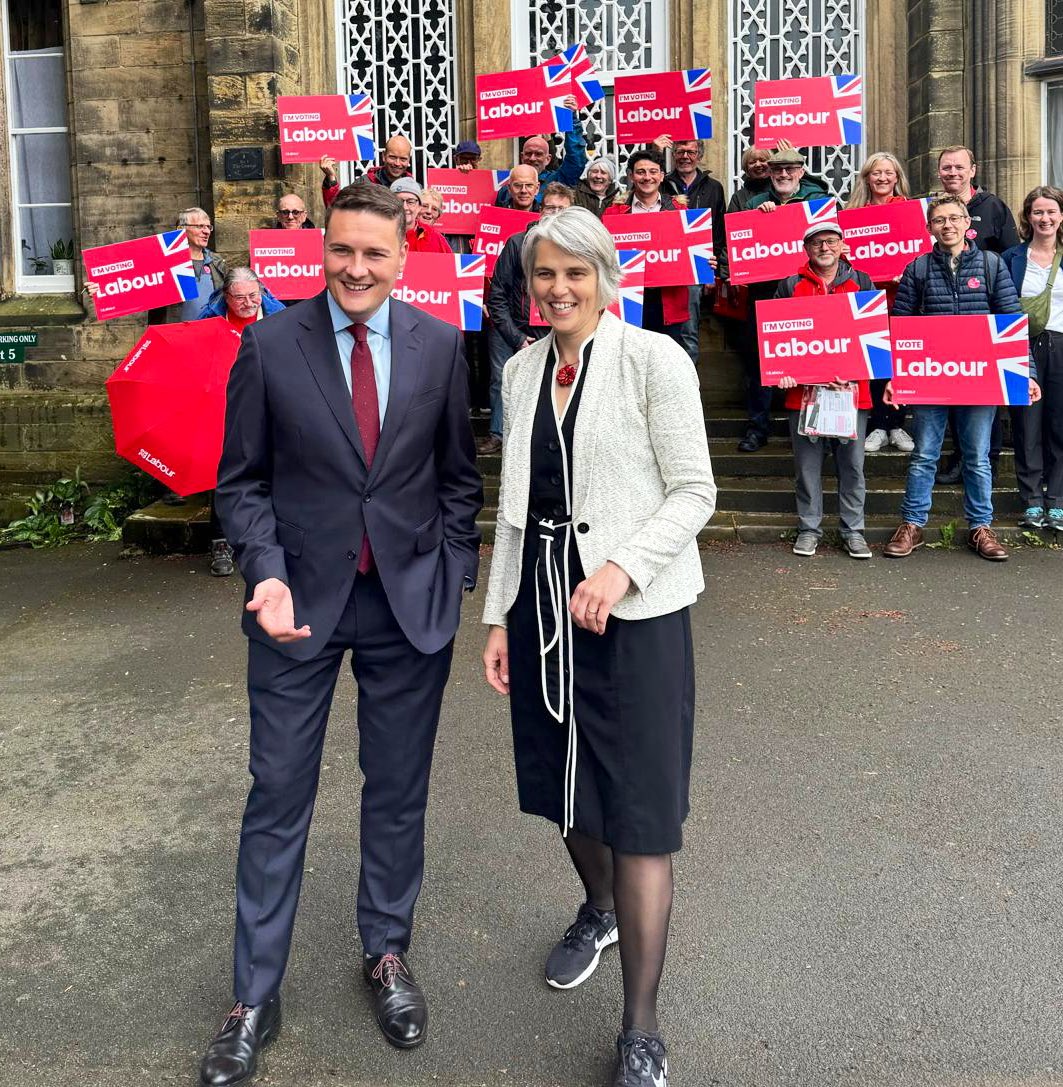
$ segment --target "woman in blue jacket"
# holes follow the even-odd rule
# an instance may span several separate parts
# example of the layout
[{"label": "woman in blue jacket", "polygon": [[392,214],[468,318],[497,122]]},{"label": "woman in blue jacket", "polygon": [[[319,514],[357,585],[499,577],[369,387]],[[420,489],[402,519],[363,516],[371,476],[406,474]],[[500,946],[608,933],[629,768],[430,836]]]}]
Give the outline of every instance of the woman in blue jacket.
[{"label": "woman in blue jacket", "polygon": [[[1063,190],[1039,185],[1026,196],[1020,216],[1020,235],[1025,241],[1002,254],[1025,311],[1031,312],[1031,347],[1042,392],[1041,400],[1026,407],[1012,407],[1011,412],[1018,490],[1026,508],[1020,525],[1036,529],[1047,527],[1063,533],[1063,275],[1059,274],[1063,248]],[[1034,325],[1035,300],[1048,294],[1047,323]]]}]

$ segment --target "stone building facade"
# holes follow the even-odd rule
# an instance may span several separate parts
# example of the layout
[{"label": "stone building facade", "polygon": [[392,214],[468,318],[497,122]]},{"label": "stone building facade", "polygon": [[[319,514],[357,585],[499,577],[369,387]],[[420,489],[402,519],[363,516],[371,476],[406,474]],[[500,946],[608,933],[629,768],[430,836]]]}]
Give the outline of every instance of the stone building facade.
[{"label": "stone building facade", "polygon": [[[457,139],[474,135],[473,75],[537,62],[578,37],[586,41],[607,79],[622,71],[709,66],[713,72],[716,138],[708,145],[706,164],[729,188],[736,171],[754,79],[853,71],[865,75],[866,146],[818,153],[813,163],[843,194],[849,172],[868,150],[892,150],[908,161],[917,192],[932,188],[937,148],[964,141],[976,149],[982,180],[1015,207],[1033,183],[1063,179],[1063,6],[1051,0],[735,0],[462,0],[2,0],[4,59],[0,85],[0,332],[35,330],[39,341],[22,362],[0,362],[0,487],[81,465],[90,478],[114,471],[102,384],[142,330],[142,318],[97,323],[85,310],[79,262],[72,277],[54,274],[45,249],[67,230],[77,249],[163,230],[185,206],[204,206],[217,224],[212,247],[232,259],[245,259],[247,229],[268,224],[275,197],[294,188],[320,216],[316,167],[281,167],[276,141],[276,95],[368,90],[378,104],[378,134],[402,130],[415,144],[416,166],[449,164],[449,149]],[[264,151],[263,181],[226,181],[225,152],[248,147]],[[509,166],[514,147],[498,142],[487,147],[484,166]],[[590,119],[598,145],[611,150],[608,107]]]}]

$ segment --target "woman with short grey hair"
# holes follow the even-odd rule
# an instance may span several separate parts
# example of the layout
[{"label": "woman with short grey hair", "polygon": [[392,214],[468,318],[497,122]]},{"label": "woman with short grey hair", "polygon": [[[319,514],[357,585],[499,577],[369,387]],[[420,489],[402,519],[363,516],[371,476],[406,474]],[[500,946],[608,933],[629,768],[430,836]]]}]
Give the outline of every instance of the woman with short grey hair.
[{"label": "woman with short grey hair", "polygon": [[607,157],[599,156],[591,161],[575,189],[575,205],[586,208],[601,218],[605,208],[609,206],[619,191],[617,180],[617,169],[615,163]]},{"label": "woman with short grey hair", "polygon": [[617,1045],[616,1087],[664,1087],[669,1063],[657,1020],[657,993],[665,957],[673,890],[671,854],[680,848],[688,801],[693,732],[694,678],[689,609],[704,585],[696,537],[714,510],[716,490],[709,458],[697,373],[682,349],[671,338],[626,324],[606,309],[617,295],[620,272],[612,237],[588,209],[573,206],[541,220],[528,233],[522,257],[529,292],[552,331],[511,358],[503,371],[504,447],[495,543],[484,616],[489,628],[484,658],[486,680],[496,691],[509,696],[520,807],[557,823],[586,897],[575,918],[546,960],[546,979],[553,988],[572,989],[591,976],[605,947],[620,942],[625,1010]]}]

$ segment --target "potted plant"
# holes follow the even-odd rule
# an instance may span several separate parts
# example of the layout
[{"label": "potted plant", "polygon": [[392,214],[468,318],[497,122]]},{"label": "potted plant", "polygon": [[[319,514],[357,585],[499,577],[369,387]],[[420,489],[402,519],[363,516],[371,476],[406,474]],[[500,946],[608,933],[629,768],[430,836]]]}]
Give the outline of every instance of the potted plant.
[{"label": "potted plant", "polygon": [[32,256],[27,258],[33,270],[33,274],[38,275],[45,275],[50,274],[50,261],[46,258],[36,256]]},{"label": "potted plant", "polygon": [[53,266],[53,273],[57,275],[72,276],[74,270],[73,265],[75,253],[73,240],[72,238],[65,242],[61,240],[52,243],[50,250]]}]

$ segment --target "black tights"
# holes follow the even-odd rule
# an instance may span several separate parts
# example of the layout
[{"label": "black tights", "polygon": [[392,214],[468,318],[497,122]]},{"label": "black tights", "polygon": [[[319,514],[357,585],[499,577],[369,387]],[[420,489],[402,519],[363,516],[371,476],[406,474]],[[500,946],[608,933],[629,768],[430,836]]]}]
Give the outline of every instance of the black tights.
[{"label": "black tights", "polygon": [[564,840],[577,872],[585,888],[587,901],[596,908],[603,910],[616,908],[624,990],[623,1028],[633,1027],[651,1033],[658,1029],[656,1008],[658,991],[664,964],[673,894],[672,858],[670,854],[650,855],[616,853],[609,846],[570,829]]}]

